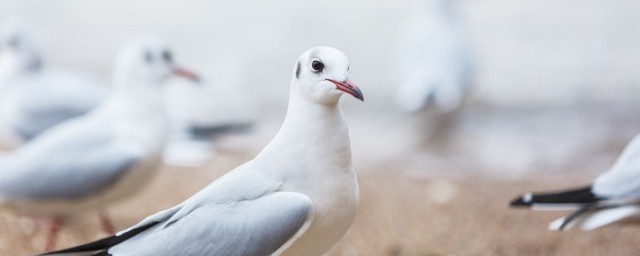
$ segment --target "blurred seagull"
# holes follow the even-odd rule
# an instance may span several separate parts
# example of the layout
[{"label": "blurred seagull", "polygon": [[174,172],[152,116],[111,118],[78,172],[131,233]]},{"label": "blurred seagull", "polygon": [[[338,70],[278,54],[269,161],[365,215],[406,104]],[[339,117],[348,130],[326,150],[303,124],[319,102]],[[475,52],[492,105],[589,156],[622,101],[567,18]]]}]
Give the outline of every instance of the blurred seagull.
[{"label": "blurred seagull", "polygon": [[113,227],[102,209],[115,200],[129,196],[150,179],[159,163],[166,138],[168,122],[160,87],[163,81],[172,74],[198,80],[194,74],[175,65],[169,48],[161,41],[152,37],[142,37],[135,40],[119,54],[115,68],[115,82],[113,96],[87,115],[68,121],[49,130],[36,139],[13,153],[0,158],[0,207],[25,215],[50,219],[46,250],[53,249],[58,231],[64,216],[92,209],[99,210],[104,230],[113,234]]},{"label": "blurred seagull", "polygon": [[[243,113],[246,103],[239,106],[230,102],[224,94],[225,90],[214,90],[214,86],[204,81],[202,86],[185,86],[181,83],[169,83],[165,88],[165,96],[172,125],[168,143],[164,153],[164,163],[171,166],[190,167],[200,166],[214,155],[216,150],[216,143],[220,138],[228,135],[248,133],[252,130],[253,123],[249,121]],[[220,112],[233,114],[221,115]]]},{"label": "blurred seagull", "polygon": [[472,81],[473,66],[471,52],[463,25],[457,14],[452,0],[422,0],[421,5],[416,8],[416,12],[410,19],[398,45],[398,75],[401,79],[396,100],[403,111],[414,112],[428,108],[432,108],[442,112],[449,112],[455,110],[461,105],[470,86]]},{"label": "blurred seagull", "polygon": [[170,137],[163,155],[164,163],[171,166],[190,167],[197,167],[202,165],[214,155],[215,151],[215,141],[220,137],[233,134],[240,134],[250,132],[253,126],[252,122],[237,122],[231,123],[209,124],[195,125],[197,124],[183,125],[176,119],[172,117],[172,129]]},{"label": "blurred seagull", "polygon": [[344,234],[354,218],[358,202],[358,188],[356,176],[352,168],[349,134],[342,112],[338,105],[340,96],[345,92],[363,101],[362,92],[347,78],[348,60],[342,52],[328,47],[317,47],[307,51],[298,59],[293,72],[289,105],[284,123],[275,138],[252,160],[234,169],[179,205],[151,216],[132,227],[114,236],[91,243],[44,255],[227,255],[321,255],[331,248]]},{"label": "blurred seagull", "polygon": [[637,221],[640,216],[640,134],[633,139],[613,166],[606,172],[596,178],[593,184],[578,188],[556,192],[544,193],[529,193],[515,199],[509,204],[513,207],[528,207],[533,210],[570,210],[575,211],[568,216],[550,223],[549,229],[558,231],[578,227],[584,230],[590,230],[602,227],[616,222],[627,221]]},{"label": "blurred seagull", "polygon": [[[85,114],[108,98],[110,90],[101,80],[84,73],[50,68],[44,63],[40,38],[29,23],[20,19],[12,19],[4,24],[0,38],[0,144],[11,148],[16,147],[34,138],[49,128],[68,120]],[[210,158],[214,150],[212,142],[216,137],[232,133],[248,131],[251,126],[249,122],[205,124],[193,123],[183,124],[184,112],[170,110],[175,109],[186,108],[181,105],[194,105],[194,97],[178,102],[168,101],[169,115],[172,125],[170,142],[164,154],[165,163],[180,166],[198,166]],[[184,85],[173,87],[173,92],[184,89]],[[202,92],[204,88],[195,88],[186,90]]]},{"label": "blurred seagull", "polygon": [[49,68],[45,62],[42,52],[39,38],[28,23],[14,18],[5,24],[0,35],[0,138],[6,146],[14,147],[37,136],[47,129],[69,119],[85,114],[106,99],[109,94],[109,90],[99,79],[83,73]]}]

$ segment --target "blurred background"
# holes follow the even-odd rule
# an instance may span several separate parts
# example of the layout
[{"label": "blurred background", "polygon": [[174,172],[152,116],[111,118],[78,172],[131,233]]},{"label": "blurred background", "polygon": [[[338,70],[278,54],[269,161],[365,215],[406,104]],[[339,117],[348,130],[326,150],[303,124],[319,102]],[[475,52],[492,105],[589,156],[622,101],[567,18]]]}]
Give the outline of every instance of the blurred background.
[{"label": "blurred background", "polygon": [[[230,169],[253,157],[277,132],[285,113],[292,70],[297,57],[311,46],[326,45],[341,49],[350,59],[350,79],[362,88],[366,101],[362,103],[345,97],[341,103],[350,127],[353,156],[361,187],[361,207],[353,227],[328,255],[633,255],[640,247],[635,227],[611,227],[589,232],[551,233],[545,225],[560,215],[508,209],[509,199],[530,190],[545,190],[587,183],[611,165],[626,144],[640,129],[640,32],[640,2],[629,0],[596,1],[592,0],[475,0],[345,1],[332,0],[318,1],[206,1],[202,0],[164,1],[70,1],[1,0],[0,19],[19,16],[32,22],[43,35],[47,64],[84,70],[110,79],[114,57],[124,42],[139,34],[155,34],[167,40],[174,49],[177,61],[203,75],[208,93],[203,94],[175,80],[166,88],[169,104],[178,105],[181,99],[202,98],[198,103],[172,111],[195,112],[192,108],[204,109],[194,118],[213,121],[252,120],[256,125],[252,132],[217,140],[215,155],[200,168],[164,167],[152,185],[136,197],[116,205],[111,211],[119,230],[149,214],[178,203]],[[446,142],[430,143],[428,138],[440,112],[431,110],[406,113],[397,104],[396,95],[404,77],[398,52],[406,49],[406,30],[417,17],[437,13],[456,21],[473,63],[473,74],[465,102],[455,111],[454,124],[447,127]],[[19,255],[36,252],[43,241],[26,222],[4,215],[0,223],[0,255]],[[80,216],[61,235],[61,247],[91,240],[101,235]],[[429,54],[414,57],[429,59]]]}]

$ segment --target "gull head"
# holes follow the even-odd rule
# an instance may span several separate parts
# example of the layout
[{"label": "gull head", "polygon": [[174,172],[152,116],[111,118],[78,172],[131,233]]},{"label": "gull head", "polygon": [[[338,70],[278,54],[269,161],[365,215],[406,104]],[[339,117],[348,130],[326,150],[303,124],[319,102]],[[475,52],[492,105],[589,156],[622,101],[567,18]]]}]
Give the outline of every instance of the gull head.
[{"label": "gull head", "polygon": [[14,18],[9,20],[3,24],[0,34],[0,60],[2,61],[2,65],[7,65],[19,72],[22,71],[36,71],[41,69],[42,65],[40,38],[29,23],[23,20]]},{"label": "gull head", "polygon": [[194,73],[175,64],[173,53],[166,43],[156,37],[148,36],[143,36],[135,39],[127,45],[120,53],[117,60],[115,70],[115,78],[117,83],[129,85],[133,84],[157,86],[163,83],[168,78],[174,75],[183,77],[195,82],[199,82],[199,77]]},{"label": "gull head", "polygon": [[294,68],[292,88],[295,92],[304,96],[313,102],[321,104],[336,104],[342,94],[348,94],[364,102],[363,95],[359,88],[348,79],[349,63],[347,57],[340,51],[334,48],[328,47],[316,47],[308,50],[298,59]]}]

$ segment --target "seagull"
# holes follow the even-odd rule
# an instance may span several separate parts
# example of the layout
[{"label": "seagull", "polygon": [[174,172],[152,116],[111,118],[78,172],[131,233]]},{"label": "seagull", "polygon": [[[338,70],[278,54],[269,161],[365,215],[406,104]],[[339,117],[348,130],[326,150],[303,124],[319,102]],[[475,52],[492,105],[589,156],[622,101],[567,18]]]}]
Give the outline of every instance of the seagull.
[{"label": "seagull", "polygon": [[622,221],[636,222],[640,216],[640,135],[637,135],[629,144],[615,163],[608,171],[598,176],[592,184],[576,188],[556,192],[540,193],[528,193],[515,199],[509,204],[513,207],[527,207],[533,210],[561,210],[574,211],[570,215],[556,220],[549,225],[550,230],[560,231],[578,227],[584,230],[591,230]]},{"label": "seagull", "polygon": [[349,67],[347,58],[341,51],[328,47],[317,47],[308,50],[297,60],[292,77],[288,110],[281,128],[273,140],[253,159],[232,170],[177,206],[152,215],[126,230],[107,238],[72,248],[43,255],[246,255],[321,255],[331,248],[343,235],[353,221],[358,203],[359,193],[356,176],[352,164],[348,129],[338,102],[343,92],[363,101],[362,91],[346,77]]},{"label": "seagull", "polygon": [[20,19],[13,19],[5,23],[0,34],[0,138],[5,146],[16,147],[36,137],[46,130],[66,120],[83,115],[101,103],[109,96],[110,90],[100,79],[84,73],[52,68],[46,65],[44,57],[42,53],[41,40],[30,24]]},{"label": "seagull", "polygon": [[454,1],[448,0],[423,0],[409,20],[398,42],[397,75],[401,78],[397,93],[397,103],[404,112],[416,112],[426,109],[433,109],[445,113],[453,111],[460,107],[471,85],[473,77],[473,61],[471,51],[463,24],[455,10]]},{"label": "seagull", "polygon": [[103,208],[116,200],[127,197],[141,188],[144,183],[148,182],[159,164],[166,137],[168,121],[162,98],[160,84],[173,73],[197,81],[196,75],[174,64],[170,49],[159,39],[149,36],[145,36],[136,39],[124,48],[118,57],[115,67],[114,92],[108,100],[86,115],[56,126],[14,152],[0,157],[0,207],[18,214],[48,219],[48,234],[46,250],[54,249],[57,234],[65,216],[88,210],[98,210],[104,232],[113,234],[113,227]]}]

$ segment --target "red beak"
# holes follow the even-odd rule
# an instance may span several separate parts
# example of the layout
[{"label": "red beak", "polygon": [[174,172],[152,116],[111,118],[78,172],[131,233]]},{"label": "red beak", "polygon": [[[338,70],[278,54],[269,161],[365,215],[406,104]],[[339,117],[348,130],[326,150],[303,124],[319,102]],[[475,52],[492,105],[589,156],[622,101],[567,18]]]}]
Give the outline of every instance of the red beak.
[{"label": "red beak", "polygon": [[199,83],[201,80],[199,76],[195,73],[189,70],[179,67],[174,67],[172,71],[173,74],[190,80],[196,83]]},{"label": "red beak", "polygon": [[339,82],[334,80],[328,79],[326,80],[330,81],[335,84],[337,89],[347,93],[358,99],[364,102],[364,98],[362,93],[358,86],[357,86],[348,79],[347,79],[343,82]]}]

